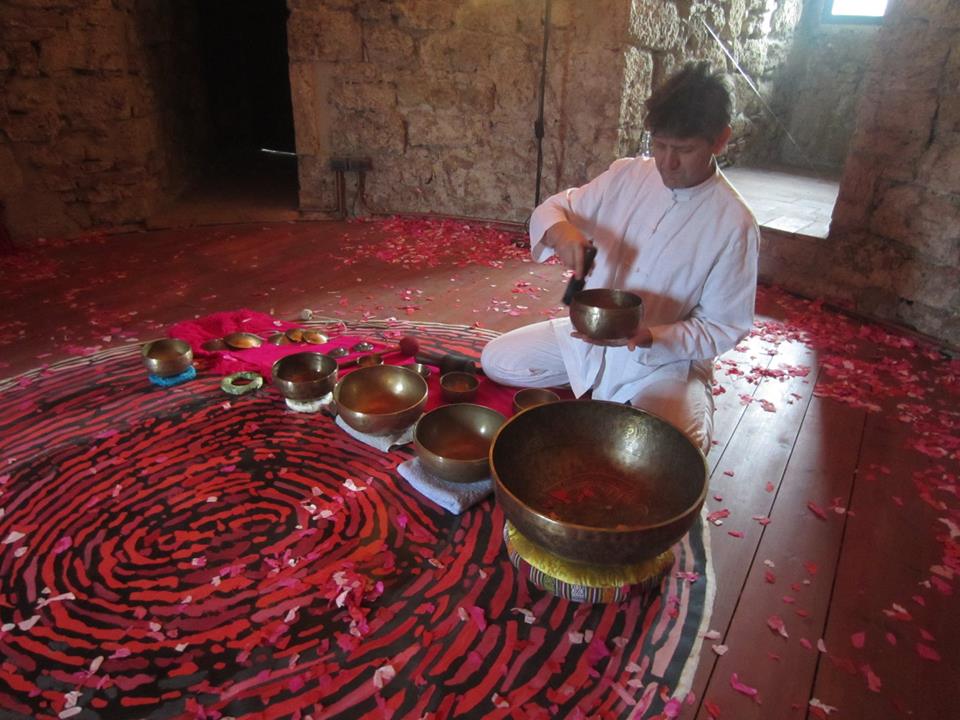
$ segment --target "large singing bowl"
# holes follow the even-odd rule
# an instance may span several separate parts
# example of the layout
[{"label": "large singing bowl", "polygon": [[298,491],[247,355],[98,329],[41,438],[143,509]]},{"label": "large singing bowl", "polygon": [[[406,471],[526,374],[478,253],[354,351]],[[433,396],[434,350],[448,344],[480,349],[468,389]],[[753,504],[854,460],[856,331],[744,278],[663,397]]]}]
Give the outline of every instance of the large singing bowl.
[{"label": "large singing bowl", "polygon": [[414,425],[422,413],[428,397],[428,384],[420,374],[404,366],[380,365],[359,368],[342,379],[334,388],[334,399],[339,415],[347,425],[362,433],[377,436],[386,436],[402,432]]},{"label": "large singing bowl", "polygon": [[603,565],[639,564],[667,550],[687,533],[704,503],[707,487],[707,467],[703,454],[684,434],[658,417],[623,404],[589,400],[564,400],[533,407],[512,417],[499,430],[489,452],[496,499],[506,517],[522,535],[544,549],[573,561]]}]

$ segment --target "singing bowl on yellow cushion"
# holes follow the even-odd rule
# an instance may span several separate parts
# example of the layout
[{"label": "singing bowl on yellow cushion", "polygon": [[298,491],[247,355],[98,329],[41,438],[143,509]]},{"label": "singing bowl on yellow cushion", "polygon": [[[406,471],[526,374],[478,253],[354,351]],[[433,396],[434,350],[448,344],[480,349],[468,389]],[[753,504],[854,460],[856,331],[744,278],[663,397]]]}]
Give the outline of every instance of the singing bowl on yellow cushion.
[{"label": "singing bowl on yellow cushion", "polygon": [[631,564],[654,558],[682,538],[692,525],[704,502],[707,489],[707,467],[703,454],[683,433],[656,416],[620,403],[588,400],[563,400],[533,407],[509,419],[496,434],[489,454],[496,499],[508,520],[527,538],[548,551],[574,561],[601,564]]},{"label": "singing bowl on yellow cushion", "polygon": [[392,435],[410,428],[420,416],[427,401],[428,387],[426,380],[416,372],[403,366],[380,365],[359,368],[342,379],[334,388],[334,399],[339,415],[347,425],[361,433],[378,436]]},{"label": "singing bowl on yellow cushion", "polygon": [[308,351],[290,354],[276,361],[272,367],[272,378],[274,383],[285,398],[296,401],[305,402],[319,399],[332,391],[338,377],[338,366],[336,360],[324,354]]},{"label": "singing bowl on yellow cushion", "polygon": [[421,417],[418,421],[414,433],[414,449],[423,466],[430,472],[440,478],[453,482],[472,482],[489,477],[489,450],[494,436],[506,419],[502,414],[485,406],[467,403],[457,403],[437,407]]},{"label": "singing bowl on yellow cushion", "polygon": [[610,340],[630,338],[634,335],[643,317],[643,301],[638,295],[622,290],[597,288],[581,291],[575,294],[569,309],[570,320],[576,330],[590,338],[597,340]]}]

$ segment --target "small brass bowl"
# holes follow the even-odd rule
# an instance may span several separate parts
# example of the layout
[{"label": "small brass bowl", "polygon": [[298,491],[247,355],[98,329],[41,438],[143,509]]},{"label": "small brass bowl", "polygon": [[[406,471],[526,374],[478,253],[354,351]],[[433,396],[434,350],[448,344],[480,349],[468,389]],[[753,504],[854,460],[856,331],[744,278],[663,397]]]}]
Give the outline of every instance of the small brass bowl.
[{"label": "small brass bowl", "polygon": [[545,388],[525,388],[514,394],[512,407],[515,414],[527,408],[559,400],[557,393]]},{"label": "small brass bowl", "polygon": [[570,319],[575,329],[582,334],[594,340],[614,340],[630,338],[634,335],[643,317],[643,300],[637,295],[623,290],[607,289],[591,289],[578,292],[571,303],[569,313]]},{"label": "small brass bowl", "polygon": [[264,342],[263,338],[253,333],[241,332],[237,332],[226,335],[223,339],[224,343],[231,349],[238,350],[260,347]]},{"label": "small brass bowl", "polygon": [[432,368],[428,365],[420,363],[414,363],[406,366],[407,367],[421,375],[424,379],[428,379],[432,373]]},{"label": "small brass bowl", "polygon": [[624,565],[644,562],[667,550],[687,533],[700,513],[707,491],[707,464],[701,451],[687,436],[661,418],[621,403],[589,400],[562,400],[530,408],[512,417],[499,430],[490,449],[490,463],[496,498],[505,516],[524,537],[544,549],[573,561],[601,565]]},{"label": "small brass bowl", "polygon": [[334,359],[318,352],[295,352],[276,361],[272,367],[273,382],[284,397],[295,401],[304,402],[318,400],[332,391],[337,380],[338,366]]},{"label": "small brass bowl", "polygon": [[444,373],[440,378],[441,392],[442,397],[445,401],[454,403],[459,402],[472,402],[476,397],[479,386],[479,379],[473,373],[458,371]]},{"label": "small brass bowl", "polygon": [[171,377],[179,375],[184,372],[192,365],[193,355],[191,347],[186,341],[178,339],[162,339],[146,343],[140,351],[145,365],[150,374],[160,377]]},{"label": "small brass bowl", "polygon": [[373,353],[373,354],[362,356],[357,359],[357,365],[360,367],[368,367],[380,365],[384,362],[382,354],[378,353]]},{"label": "small brass bowl", "polygon": [[339,415],[347,425],[361,433],[377,436],[393,435],[410,428],[422,414],[428,395],[428,387],[426,381],[414,371],[402,366],[380,365],[359,368],[342,379],[334,388],[334,398]]},{"label": "small brass bowl", "polygon": [[489,450],[494,436],[506,419],[503,415],[489,408],[477,404],[462,403],[440,406],[422,416],[417,423],[414,433],[414,445],[416,453],[424,467],[434,475],[452,482],[473,482],[490,476],[489,461]]}]

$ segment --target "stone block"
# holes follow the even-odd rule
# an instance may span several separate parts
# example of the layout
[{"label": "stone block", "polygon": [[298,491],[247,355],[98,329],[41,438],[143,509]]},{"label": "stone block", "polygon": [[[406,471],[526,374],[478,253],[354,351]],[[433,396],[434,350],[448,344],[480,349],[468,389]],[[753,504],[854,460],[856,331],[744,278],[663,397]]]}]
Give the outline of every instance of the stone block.
[{"label": "stone block", "polygon": [[443,72],[434,72],[415,75],[408,75],[399,80],[397,84],[398,105],[402,108],[427,110],[443,113],[462,112],[466,115],[481,113],[487,114],[493,111],[496,94],[496,87],[493,80]]},{"label": "stone block", "polygon": [[395,87],[389,83],[359,83],[345,82],[338,85],[335,95],[332,99],[334,104],[339,111],[360,111],[364,113],[384,113],[393,110],[396,106],[397,93]]},{"label": "stone block", "polygon": [[126,69],[126,56],[129,49],[126,44],[123,19],[117,12],[110,16],[112,22],[107,25],[92,25],[87,18],[79,18],[71,19],[67,31],[53,35],[40,41],[39,65],[45,74],[52,75],[72,70],[106,71],[110,70],[117,71]]},{"label": "stone block", "polygon": [[960,268],[960,197],[935,193],[920,185],[895,185],[885,190],[877,196],[877,205],[870,220],[870,230],[878,236],[894,240],[916,250],[931,261]]},{"label": "stone block", "polygon": [[361,24],[352,12],[331,10],[311,5],[309,10],[294,10],[288,22],[288,52],[291,63],[315,61],[360,62],[363,58],[362,46],[363,42]]},{"label": "stone block", "polygon": [[371,110],[351,114],[342,122],[334,122],[331,129],[330,142],[330,156],[349,156],[360,155],[373,157],[375,172],[377,167],[377,159],[385,153],[402,153],[407,141],[403,117],[393,111],[377,112]]},{"label": "stone block", "polygon": [[489,35],[455,29],[428,36],[422,40],[420,54],[423,70],[427,73],[437,72],[474,73],[489,66],[497,46],[496,37]]},{"label": "stone block", "polygon": [[629,20],[628,40],[631,44],[648,51],[669,51],[681,49],[683,40],[683,28],[674,3],[665,3],[658,0],[635,0]]},{"label": "stone block", "polygon": [[291,94],[297,150],[302,155],[325,156],[329,148],[329,134],[332,121],[331,114],[331,93],[333,85],[332,78],[336,67],[330,64],[318,62],[291,62],[290,67]]},{"label": "stone block", "polygon": [[449,0],[397,0],[394,4],[396,9],[394,15],[399,28],[420,31],[443,31],[454,27],[460,3]]},{"label": "stone block", "polygon": [[454,115],[448,116],[429,111],[411,110],[407,115],[407,141],[411,147],[455,147],[474,146],[478,139],[485,137],[489,130],[489,121],[483,117],[465,117]]},{"label": "stone block", "polygon": [[894,289],[899,297],[914,302],[920,303],[939,310],[956,310],[960,305],[960,270],[957,266],[947,267],[938,263],[932,264],[917,259],[904,265],[895,277]]},{"label": "stone block", "polygon": [[389,68],[393,70],[409,68],[417,64],[416,44],[414,38],[408,33],[390,26],[377,25],[366,27],[364,31],[364,45],[368,62],[375,64],[382,68]]},{"label": "stone block", "polygon": [[[59,84],[57,96],[61,112],[70,117],[72,126],[107,127],[114,122],[127,119],[133,116],[133,107],[130,101],[131,94],[140,88],[126,76],[92,75],[81,75]],[[148,103],[144,99],[142,107]]]},{"label": "stone block", "polygon": [[[919,180],[927,185],[932,191],[945,194],[952,194],[960,204],[960,131],[939,135],[924,157],[919,172]],[[944,224],[952,224],[956,227],[960,227],[960,215],[956,211],[943,218]]]},{"label": "stone block", "polygon": [[487,34],[491,33],[501,38],[518,35],[535,36],[542,36],[543,3],[518,3],[513,0],[486,0],[481,3],[462,3],[455,14],[455,25],[465,30]]},{"label": "stone block", "polygon": [[24,183],[24,178],[15,149],[8,143],[0,144],[0,177],[4,178],[3,184],[4,194],[17,191]]}]

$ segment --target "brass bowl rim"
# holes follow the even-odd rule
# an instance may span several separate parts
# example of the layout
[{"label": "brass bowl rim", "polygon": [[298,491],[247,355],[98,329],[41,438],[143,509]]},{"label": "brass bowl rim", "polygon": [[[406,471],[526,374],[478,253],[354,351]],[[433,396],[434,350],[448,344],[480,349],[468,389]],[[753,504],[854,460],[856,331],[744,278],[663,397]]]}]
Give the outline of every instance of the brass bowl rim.
[{"label": "brass bowl rim", "polygon": [[331,376],[336,374],[339,368],[335,359],[324,353],[316,351],[303,350],[287,354],[282,357],[277,359],[271,366],[271,377],[275,380],[281,380],[284,382],[295,383],[299,382],[282,377],[277,374],[277,369],[283,362],[295,357],[304,356],[316,356],[324,358],[330,361],[333,366],[331,370],[325,374],[308,381],[299,381],[304,384],[321,381]]},{"label": "brass bowl rim", "polygon": [[[337,382],[333,391],[335,401],[338,407],[343,406],[351,413],[366,417],[386,418],[408,412],[425,402],[429,392],[429,387],[426,380],[418,373],[403,366],[383,364],[357,368]],[[391,369],[387,372],[399,371],[417,378],[423,384],[423,392],[419,399],[402,409],[386,413],[371,413],[356,409],[343,403],[340,399],[343,383],[348,381],[352,377],[373,372],[383,373],[385,369]]]},{"label": "brass bowl rim", "polygon": [[[476,374],[468,371],[458,370],[452,370],[441,374],[439,380],[441,388],[446,391],[454,393],[468,393],[479,389],[480,381]],[[469,378],[468,384],[471,386],[464,389],[447,387],[444,380],[452,376],[463,376]]]},{"label": "brass bowl rim", "polygon": [[[591,288],[577,292],[574,296],[571,303],[571,307],[577,303],[588,308],[595,308],[601,311],[610,312],[623,312],[627,311],[632,312],[642,309],[644,304],[641,296],[634,292],[619,288]],[[632,304],[614,307],[600,307],[587,301],[590,297],[601,296],[621,296],[631,300],[636,300]]]},{"label": "brass bowl rim", "polygon": [[642,532],[669,526],[703,505],[709,490],[709,468],[703,452],[679,430],[658,415],[638,408],[631,408],[636,412],[642,413],[665,423],[683,436],[699,456],[704,468],[704,477],[703,486],[696,501],[677,514],[658,523],[621,526],[617,528],[602,527],[575,523],[552,518],[539,512],[523,501],[505,485],[499,476],[494,461],[494,450],[502,432],[517,418],[526,413],[545,406],[551,407],[573,403],[600,403],[620,407],[631,407],[618,402],[600,400],[563,399],[550,403],[531,407],[509,418],[500,428],[492,440],[488,455],[491,474],[494,481],[495,489],[509,495],[512,500],[532,515],[554,526],[587,531],[594,533],[624,535],[629,533]]},{"label": "brass bowl rim", "polygon": [[189,342],[178,338],[158,338],[147,342],[141,346],[141,357],[146,360],[147,359],[156,361],[157,359],[148,355],[148,352],[156,345],[162,343],[168,343],[175,346],[179,349],[182,356],[192,355],[192,348]]},{"label": "brass bowl rim", "polygon": [[[518,389],[513,395],[511,403],[515,413],[515,415],[543,404],[553,403],[561,400],[560,395],[555,391],[549,388],[526,387]],[[549,393],[550,399],[530,405],[517,407],[517,397],[523,393],[531,392],[532,391],[545,394]]]},{"label": "brass bowl rim", "polygon": [[[262,346],[267,341],[262,337],[255,333],[243,331],[237,331],[225,335],[222,339],[229,349],[238,350],[250,349]],[[249,338],[255,341],[255,344],[247,345],[241,345],[231,342],[230,338]]]},{"label": "brass bowl rim", "polygon": [[[413,437],[415,446],[421,446],[432,454],[437,456],[449,462],[470,463],[476,463],[485,460],[489,463],[490,459],[489,451],[483,456],[476,458],[464,459],[448,458],[441,455],[425,445],[420,441],[419,428],[426,418],[431,417],[435,413],[442,414],[467,412],[471,408],[479,408],[484,411],[499,416],[502,420],[501,429],[507,418],[504,414],[490,407],[476,403],[457,403],[438,406],[423,414],[417,421],[414,427]],[[497,434],[495,432],[490,441],[491,447]]]}]

